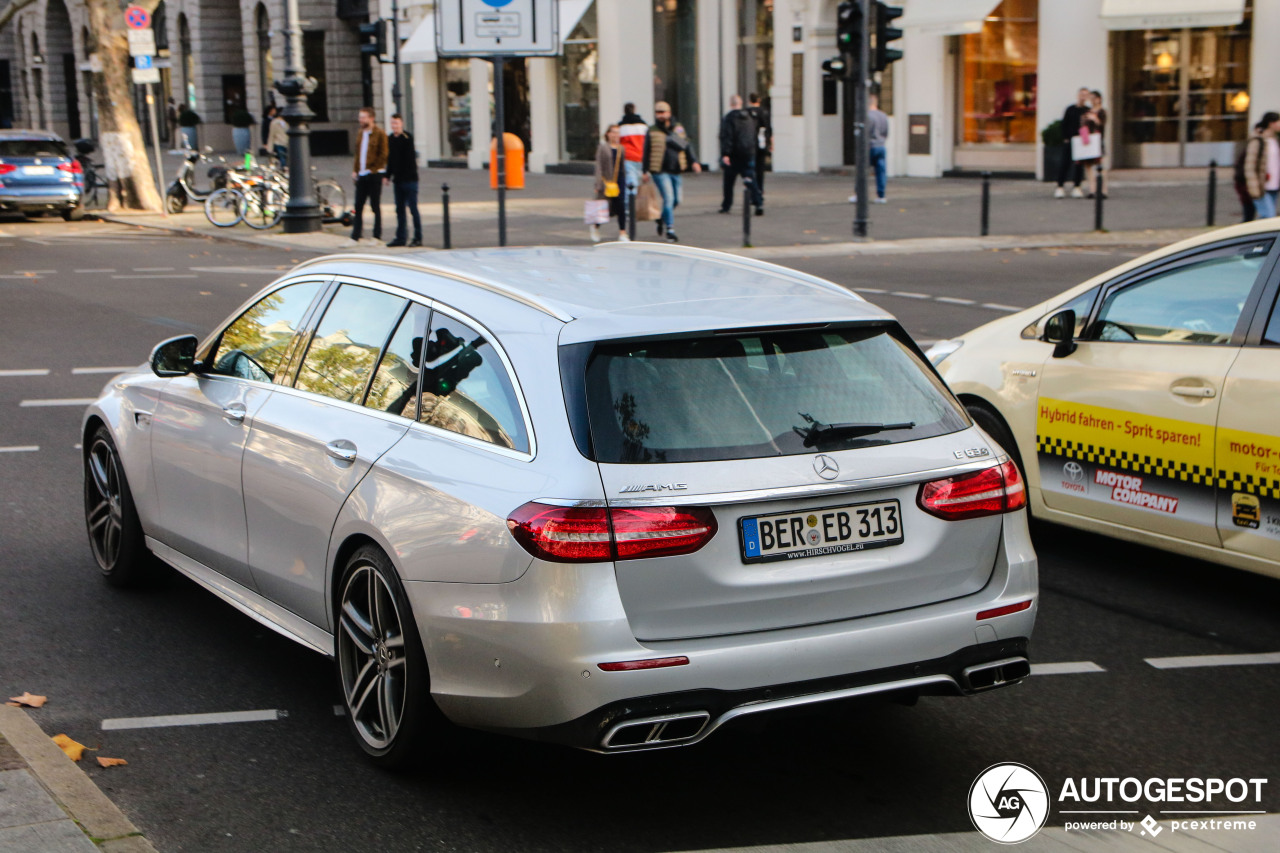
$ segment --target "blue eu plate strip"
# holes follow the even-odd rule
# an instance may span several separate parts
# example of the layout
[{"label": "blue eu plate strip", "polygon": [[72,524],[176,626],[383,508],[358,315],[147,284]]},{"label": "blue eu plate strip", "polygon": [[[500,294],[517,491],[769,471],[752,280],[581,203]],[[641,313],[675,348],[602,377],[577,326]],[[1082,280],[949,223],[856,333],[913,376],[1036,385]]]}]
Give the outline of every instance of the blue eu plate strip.
[{"label": "blue eu plate strip", "polygon": [[758,527],[758,523],[755,518],[742,520],[742,533],[744,545],[744,552],[746,557],[757,557],[761,555],[761,548]]}]

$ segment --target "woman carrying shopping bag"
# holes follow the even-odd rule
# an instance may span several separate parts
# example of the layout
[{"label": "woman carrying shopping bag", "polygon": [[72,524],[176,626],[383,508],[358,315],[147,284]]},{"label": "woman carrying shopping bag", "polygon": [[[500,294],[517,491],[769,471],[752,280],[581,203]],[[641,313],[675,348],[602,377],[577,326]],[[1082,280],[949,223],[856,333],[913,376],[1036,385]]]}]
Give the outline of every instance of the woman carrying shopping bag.
[{"label": "woman carrying shopping bag", "polygon": [[594,185],[595,189],[594,217],[588,222],[592,242],[600,242],[600,226],[612,218],[617,218],[619,230],[618,240],[625,242],[629,240],[626,230],[626,207],[619,180],[624,156],[620,143],[619,125],[611,124],[607,128],[596,153]]}]

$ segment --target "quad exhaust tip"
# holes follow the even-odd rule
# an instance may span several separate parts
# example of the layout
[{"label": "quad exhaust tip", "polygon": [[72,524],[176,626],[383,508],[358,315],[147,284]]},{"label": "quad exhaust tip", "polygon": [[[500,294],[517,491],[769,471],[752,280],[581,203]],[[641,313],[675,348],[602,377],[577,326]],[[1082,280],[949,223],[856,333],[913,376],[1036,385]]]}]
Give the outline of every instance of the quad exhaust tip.
[{"label": "quad exhaust tip", "polygon": [[710,720],[710,713],[706,711],[697,711],[629,720],[618,723],[609,729],[602,741],[602,747],[607,750],[678,745],[695,739],[703,732]]},{"label": "quad exhaust tip", "polygon": [[1030,665],[1027,659],[1022,657],[1015,657],[968,667],[962,673],[963,687],[972,692],[978,692],[1017,682],[1030,675]]}]

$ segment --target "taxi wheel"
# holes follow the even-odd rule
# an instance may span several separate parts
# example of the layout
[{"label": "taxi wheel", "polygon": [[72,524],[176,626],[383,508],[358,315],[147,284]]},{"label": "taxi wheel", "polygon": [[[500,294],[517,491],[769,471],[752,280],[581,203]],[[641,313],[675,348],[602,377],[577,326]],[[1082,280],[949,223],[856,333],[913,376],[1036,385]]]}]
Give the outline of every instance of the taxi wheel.
[{"label": "taxi wheel", "polygon": [[430,696],[427,661],[404,588],[389,558],[377,546],[367,545],[357,550],[346,563],[337,608],[336,660],[348,725],[361,749],[372,762],[385,769],[402,769],[418,756],[443,719]]},{"label": "taxi wheel", "polygon": [[969,400],[965,400],[965,406],[966,410],[972,419],[1006,451],[1014,461],[1025,481],[1025,468],[1017,445],[1006,423],[1000,414],[984,402]]}]

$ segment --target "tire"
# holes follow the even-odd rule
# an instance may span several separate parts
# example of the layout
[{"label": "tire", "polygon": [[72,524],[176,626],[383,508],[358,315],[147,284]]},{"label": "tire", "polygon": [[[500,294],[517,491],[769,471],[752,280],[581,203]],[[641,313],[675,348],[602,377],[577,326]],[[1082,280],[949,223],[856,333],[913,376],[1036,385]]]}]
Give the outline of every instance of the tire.
[{"label": "tire", "polygon": [[315,184],[315,196],[321,211],[322,218],[326,220],[333,220],[339,218],[345,207],[345,193],[341,186],[334,181],[326,179],[319,181]]},{"label": "tire", "polygon": [[362,751],[375,764],[385,769],[400,769],[417,757],[435,729],[444,723],[430,696],[430,682],[425,654],[402,583],[388,557],[377,546],[364,545],[351,556],[344,569],[336,608],[337,635],[335,639],[338,677],[349,727]]},{"label": "tire", "polygon": [[75,207],[66,209],[62,211],[62,217],[65,221],[72,222],[78,222],[83,220],[87,213],[85,209],[81,204]]},{"label": "tire", "polygon": [[185,209],[187,202],[187,195],[180,190],[171,190],[166,193],[165,206],[168,213],[173,214],[179,214]]},{"label": "tire", "polygon": [[232,227],[238,224],[244,218],[244,199],[239,191],[231,188],[222,188],[211,193],[204,203],[204,208],[207,219],[214,225],[218,227]]},{"label": "tire", "polygon": [[245,201],[243,221],[255,230],[267,230],[279,223],[282,217],[286,202],[284,194],[271,184],[260,184],[245,190]]},{"label": "tire", "polygon": [[980,401],[965,401],[965,407],[970,417],[1000,445],[1014,461],[1025,481],[1026,475],[1025,468],[1017,445],[1004,419],[987,403]]},{"label": "tire", "polygon": [[123,587],[137,586],[151,577],[152,559],[147,549],[128,483],[113,440],[106,427],[100,426],[89,440],[85,454],[85,478],[84,489],[86,526],[93,555],[105,580],[113,586]]}]

